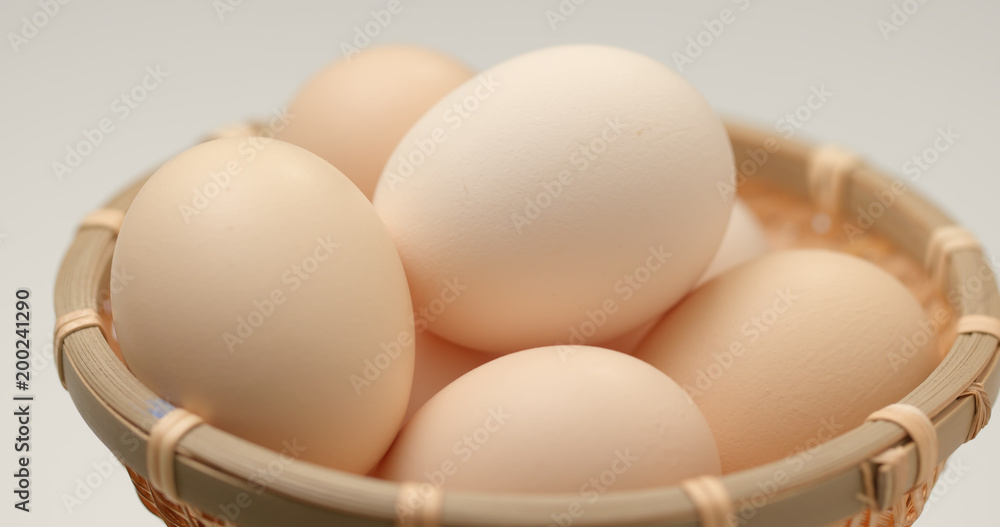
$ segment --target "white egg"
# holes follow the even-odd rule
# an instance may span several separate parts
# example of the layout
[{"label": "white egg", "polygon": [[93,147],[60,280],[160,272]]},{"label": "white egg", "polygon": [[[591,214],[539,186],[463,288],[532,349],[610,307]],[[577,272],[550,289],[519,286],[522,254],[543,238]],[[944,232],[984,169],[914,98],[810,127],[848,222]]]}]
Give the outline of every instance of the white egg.
[{"label": "white egg", "polygon": [[[422,117],[398,145],[380,179],[373,202],[397,244],[417,306],[445,300],[447,304],[430,324],[430,331],[463,346],[498,354],[555,343],[596,343],[615,338],[662,313],[687,293],[709,264],[720,243],[732,208],[733,156],[723,122],[689,83],[659,62],[630,51],[605,46],[581,45],[546,48],[510,59],[458,87]],[[461,294],[456,297],[446,284],[461,283]]]}]

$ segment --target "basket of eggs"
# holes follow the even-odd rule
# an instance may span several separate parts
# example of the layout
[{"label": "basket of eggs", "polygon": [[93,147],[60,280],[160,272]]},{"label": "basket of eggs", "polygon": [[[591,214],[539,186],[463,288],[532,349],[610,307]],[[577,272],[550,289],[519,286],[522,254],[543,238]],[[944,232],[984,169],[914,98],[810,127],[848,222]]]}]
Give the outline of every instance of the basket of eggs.
[{"label": "basket of eggs", "polygon": [[947,457],[986,426],[996,396],[1000,300],[992,271],[975,238],[918,194],[838,147],[812,145],[722,121],[694,88],[662,63],[628,50],[581,44],[543,49],[510,59],[479,74],[436,52],[405,46],[375,48],[332,65],[308,83],[286,112],[268,121],[226,129],[178,155],[84,219],[57,276],[55,346],[61,379],[88,425],[128,469],[144,505],[171,526],[290,525],[527,527],[568,526],[756,527],[909,526],[916,520]]}]

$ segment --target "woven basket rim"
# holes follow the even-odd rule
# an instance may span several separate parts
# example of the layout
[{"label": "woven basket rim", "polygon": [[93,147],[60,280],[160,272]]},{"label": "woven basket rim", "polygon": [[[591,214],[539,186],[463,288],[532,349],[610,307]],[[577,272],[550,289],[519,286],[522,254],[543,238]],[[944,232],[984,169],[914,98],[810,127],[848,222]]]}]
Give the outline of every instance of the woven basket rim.
[{"label": "woven basket rim", "polygon": [[[145,450],[151,427],[161,415],[166,404],[145,387],[118,361],[98,327],[76,331],[64,339],[62,358],[68,389],[82,416],[104,443],[133,471],[147,477]],[[819,527],[868,508],[856,495],[866,493],[865,469],[873,466],[872,458],[892,447],[903,445],[911,468],[917,464],[917,453],[900,428],[887,422],[869,422],[819,446],[802,467],[741,525],[794,525],[776,521],[806,507]],[[397,519],[394,507],[401,485],[296,461],[254,496],[262,506],[319,516],[362,519],[364,525],[393,525]],[[997,371],[997,339],[981,334],[959,334],[944,360],[928,379],[901,401],[916,406],[933,418],[940,442],[940,459],[945,459],[964,442],[975,412],[975,401],[961,395],[972,381],[982,379],[991,398],[996,396],[1000,381]],[[277,453],[205,424],[186,436],[177,448],[177,488],[180,499],[206,510],[248,489],[253,474],[273,460]],[[549,513],[564,511],[580,499],[580,494],[511,494],[447,491],[442,525],[529,526],[552,524]],[[641,523],[680,527],[697,525],[697,510],[679,486],[607,493],[572,522],[578,526],[606,525],[610,522]],[[115,233],[101,229],[80,229],[61,266],[55,290],[57,317],[79,309],[99,309],[102,278],[109,273]],[[731,124],[727,125],[739,167],[751,151],[769,143],[777,148],[754,175],[740,174],[771,183],[800,196],[812,197],[803,177],[815,148],[805,143],[775,137],[753,128]],[[954,223],[912,188],[897,199],[871,231],[892,240],[902,251],[922,262],[931,232]],[[969,249],[952,255],[947,288],[966,282],[976,273],[987,285],[961,305],[960,316],[974,314],[1000,317],[1000,297],[991,268],[981,273],[982,251]],[[845,211],[874,201],[874,192],[891,189],[895,180],[865,165],[850,174],[838,200]],[[760,493],[760,484],[784,469],[787,459],[720,477],[735,503],[752,500]],[[141,185],[141,180],[111,201],[106,207],[124,212]],[[124,433],[138,440],[138,449],[122,451]],[[217,482],[218,488],[205,488],[205,481]],[[908,489],[921,482],[903,481]]]}]

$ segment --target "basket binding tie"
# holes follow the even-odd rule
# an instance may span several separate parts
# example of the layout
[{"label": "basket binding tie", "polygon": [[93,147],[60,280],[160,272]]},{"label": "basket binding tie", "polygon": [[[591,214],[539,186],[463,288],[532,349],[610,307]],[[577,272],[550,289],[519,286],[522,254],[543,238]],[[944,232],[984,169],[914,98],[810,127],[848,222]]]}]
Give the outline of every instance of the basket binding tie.
[{"label": "basket binding tie", "polygon": [[948,265],[950,258],[956,252],[976,250],[981,250],[981,246],[975,235],[960,226],[950,225],[934,229],[928,240],[925,254],[924,265],[925,269],[935,282],[942,290],[947,289],[949,276]]},{"label": "basket binding tie", "polygon": [[53,342],[55,360],[59,379],[63,387],[67,388],[63,363],[63,348],[66,338],[71,334],[79,330],[92,327],[100,328],[106,340],[109,338],[109,332],[96,310],[92,308],[86,308],[65,313],[56,320]]},{"label": "basket binding tie", "polygon": [[[871,414],[865,421],[886,421],[896,424],[907,432],[917,455],[917,471],[914,479],[908,460],[909,451],[906,445],[894,447],[872,459],[873,468],[870,464],[862,465],[865,481],[866,494],[860,497],[872,508],[880,512],[893,511],[896,525],[904,525],[911,505],[919,515],[926,500],[924,495],[916,496],[914,490],[934,480],[938,468],[939,446],[937,434],[931,419],[919,408],[906,404],[892,404]],[[912,479],[916,483],[909,488],[903,486]]]},{"label": "basket binding tie", "polygon": [[[437,486],[427,483],[406,482],[401,484],[395,507],[397,527],[439,527],[441,522],[441,514],[443,503],[443,494]],[[430,489],[426,492],[422,492],[423,489]]]},{"label": "basket binding tie", "polygon": [[[92,327],[100,327],[106,340],[110,340],[110,328],[106,327],[97,311],[91,307],[72,311],[61,316],[56,320],[53,343],[55,360],[60,381],[63,387],[67,388],[62,358],[64,341],[70,334],[81,329]],[[116,237],[120,230],[125,215],[122,211],[110,208],[103,208],[95,211],[84,218],[79,226],[78,231],[90,228],[98,228],[108,230]]]},{"label": "basket binding tie", "polygon": [[79,227],[79,231],[88,228],[102,228],[111,231],[116,237],[119,232],[124,218],[124,212],[116,209],[104,208],[93,212],[83,219]]},{"label": "basket binding tie", "polygon": [[844,191],[847,182],[856,170],[863,166],[861,159],[855,154],[841,147],[833,145],[822,145],[812,150],[807,161],[806,180],[810,197],[820,210],[835,218],[839,217],[842,210]]},{"label": "basket binding tie", "polygon": [[730,527],[733,515],[733,504],[727,489],[717,477],[711,476],[703,476],[682,482],[681,487],[693,503],[698,513],[700,527]]},{"label": "basket binding tie", "polygon": [[182,408],[174,408],[156,423],[151,430],[147,445],[146,459],[149,484],[169,499],[173,501],[180,501],[176,487],[175,472],[175,459],[177,446],[182,438],[193,429],[204,423],[202,418]]},{"label": "basket binding tie", "polygon": [[969,396],[974,397],[975,403],[975,415],[966,442],[970,441],[976,438],[981,430],[987,425],[991,417],[992,403],[982,383],[977,381],[972,383],[967,391],[962,393],[960,398]]},{"label": "basket binding tie", "polygon": [[[979,433],[990,421],[992,409],[992,402],[984,385],[986,374],[991,368],[987,367],[968,388],[958,398],[973,397],[975,402],[975,413],[966,442],[975,439]],[[964,315],[959,321],[957,327],[958,334],[964,334],[981,333],[996,338],[1000,344],[1000,318],[984,315]],[[993,363],[1000,359],[1000,354],[994,353]]]}]

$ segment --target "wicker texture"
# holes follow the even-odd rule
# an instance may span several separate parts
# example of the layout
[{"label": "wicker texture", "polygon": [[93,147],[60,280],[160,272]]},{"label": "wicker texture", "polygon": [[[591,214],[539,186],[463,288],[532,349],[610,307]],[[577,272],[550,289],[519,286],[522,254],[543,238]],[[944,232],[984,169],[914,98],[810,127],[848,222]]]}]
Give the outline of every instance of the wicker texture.
[{"label": "wicker texture", "polygon": [[234,526],[235,524],[215,518],[204,513],[198,509],[182,503],[168,499],[165,495],[151,487],[146,479],[131,469],[126,467],[131,480],[136,489],[137,494],[140,500],[147,509],[155,515],[161,518],[168,527],[199,527]]}]

